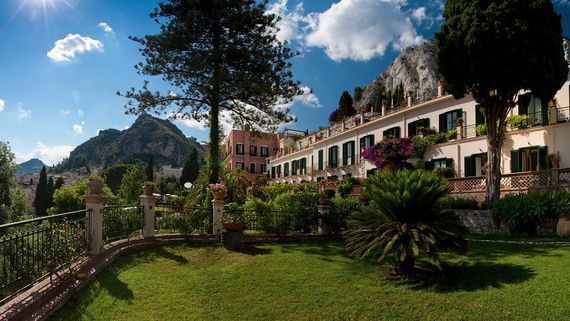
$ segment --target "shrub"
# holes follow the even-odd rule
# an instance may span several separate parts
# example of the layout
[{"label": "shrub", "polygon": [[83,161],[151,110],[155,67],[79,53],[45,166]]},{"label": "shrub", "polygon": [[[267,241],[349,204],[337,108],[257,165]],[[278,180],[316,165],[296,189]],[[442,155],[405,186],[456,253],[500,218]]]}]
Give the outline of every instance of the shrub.
[{"label": "shrub", "polygon": [[475,199],[456,197],[444,197],[440,199],[438,203],[441,209],[456,210],[476,210],[480,209],[479,204]]},{"label": "shrub", "polygon": [[357,198],[351,197],[344,198],[340,197],[336,197],[330,200],[330,208],[328,217],[325,218],[325,223],[328,227],[329,233],[337,233],[342,231],[346,229],[346,220],[353,212],[362,210],[362,206],[360,201]]},{"label": "shrub", "polygon": [[486,136],[487,134],[487,125],[485,124],[480,124],[476,126],[476,136]]},{"label": "shrub", "polygon": [[325,196],[329,199],[333,199],[331,198],[335,197],[335,193],[336,194],[335,190],[331,189],[325,189],[323,192]]},{"label": "shrub", "polygon": [[434,169],[434,173],[441,176],[445,178],[454,178],[456,175],[455,169],[453,167],[450,167],[446,168],[438,168]]},{"label": "shrub", "polygon": [[446,139],[449,140],[457,139],[457,134],[458,136],[457,129],[453,129],[446,132]]},{"label": "shrub", "polygon": [[528,127],[528,115],[515,115],[506,118],[506,124],[510,126],[511,128],[516,129],[524,129]]},{"label": "shrub", "polygon": [[466,229],[452,211],[441,211],[437,205],[438,200],[447,195],[447,180],[431,172],[419,170],[417,171],[383,171],[369,178],[366,185],[364,196],[369,199],[369,205],[362,210],[351,215],[348,221],[349,229],[345,234],[348,249],[354,255],[361,258],[371,258],[377,261],[390,260],[398,273],[410,275],[415,273],[416,258],[423,256],[432,260],[438,260],[438,252],[445,250],[465,251],[467,242],[462,238]]},{"label": "shrub", "polygon": [[352,192],[353,184],[347,181],[345,181],[337,186],[337,190],[341,197],[345,198],[347,196]]},{"label": "shrub", "polygon": [[287,215],[291,217],[292,224],[292,228],[301,232],[310,232],[311,228],[315,226],[315,218],[314,216],[317,212],[317,205],[319,202],[319,194],[305,191],[304,191],[293,194],[281,194],[274,199],[271,204],[276,210],[283,212],[283,215]]},{"label": "shrub", "polygon": [[553,218],[570,214],[570,194],[558,191],[542,191],[540,192],[533,192],[528,194],[508,195],[495,203],[492,209],[493,218],[496,225],[505,224],[511,233],[516,234],[536,235],[539,219],[548,217]]}]

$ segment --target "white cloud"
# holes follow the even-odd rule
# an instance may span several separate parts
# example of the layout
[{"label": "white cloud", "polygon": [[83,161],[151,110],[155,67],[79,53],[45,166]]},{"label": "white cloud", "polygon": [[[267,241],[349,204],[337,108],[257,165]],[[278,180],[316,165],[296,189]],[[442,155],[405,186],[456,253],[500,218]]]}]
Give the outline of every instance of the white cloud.
[{"label": "white cloud", "polygon": [[308,18],[303,14],[304,10],[302,2],[298,3],[292,11],[287,8],[288,0],[278,0],[269,7],[266,12],[280,17],[281,19],[276,25],[279,30],[278,30],[276,35],[278,40],[284,42],[284,41],[301,40],[304,36],[304,28],[308,23]]},{"label": "white cloud", "polygon": [[109,26],[106,22],[102,22],[98,24],[98,27],[104,31],[104,32],[109,33],[114,33],[114,32],[110,25]]},{"label": "white cloud", "polygon": [[77,111],[77,114],[79,117],[83,117],[85,113],[84,112],[84,111],[80,109]]},{"label": "white cloud", "polygon": [[32,113],[30,109],[25,110],[20,102],[17,106],[17,116],[18,120],[20,120],[28,118],[31,114]]},{"label": "white cloud", "polygon": [[67,146],[63,145],[59,146],[47,146],[41,142],[37,142],[36,147],[30,153],[24,154],[16,153],[16,157],[19,163],[33,158],[37,158],[43,161],[46,165],[51,166],[61,162],[64,158],[69,157],[69,153],[75,148],[72,146]]},{"label": "white cloud", "polygon": [[426,8],[424,7],[418,7],[412,11],[411,16],[416,22],[420,23],[427,17],[426,14]]},{"label": "white cloud", "polygon": [[419,43],[423,40],[417,33],[410,20],[401,9],[402,1],[392,0],[381,1],[375,0],[341,0],[322,13],[310,13],[310,32],[306,38],[306,45],[323,48],[328,56],[335,61],[340,61],[344,59],[350,59],[358,61],[366,61],[376,57],[384,55],[390,45],[397,50]]},{"label": "white cloud", "polygon": [[80,123],[82,124],[74,124],[73,126],[73,130],[78,134],[83,134],[83,128],[84,122]]},{"label": "white cloud", "polygon": [[303,94],[298,96],[295,96],[293,100],[295,102],[299,102],[309,107],[312,107],[317,108],[322,107],[319,100],[318,96],[312,92],[312,91],[309,87],[305,86],[300,88],[304,93]]},{"label": "white cloud", "polygon": [[61,110],[61,114],[65,116],[67,116],[72,112],[69,110]]},{"label": "white cloud", "polygon": [[5,101],[1,99],[0,100],[0,113],[4,111],[5,105]]},{"label": "white cloud", "polygon": [[97,51],[103,51],[103,44],[99,41],[86,36],[82,36],[78,34],[68,34],[64,39],[56,40],[54,47],[46,54],[49,58],[56,62],[67,62],[71,61],[75,58],[76,54],[82,54],[82,53],[96,50]]}]

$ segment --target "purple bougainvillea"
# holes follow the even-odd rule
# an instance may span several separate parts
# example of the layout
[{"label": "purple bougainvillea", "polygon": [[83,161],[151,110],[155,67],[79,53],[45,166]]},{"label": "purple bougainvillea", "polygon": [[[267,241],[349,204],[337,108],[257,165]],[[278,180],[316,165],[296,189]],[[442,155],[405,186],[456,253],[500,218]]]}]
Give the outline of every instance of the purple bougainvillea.
[{"label": "purple bougainvillea", "polygon": [[332,122],[336,122],[338,117],[338,112],[337,110],[334,110],[330,113],[329,117],[329,121]]},{"label": "purple bougainvillea", "polygon": [[362,157],[369,160],[375,164],[378,169],[390,168],[396,170],[411,168],[411,164],[406,161],[414,157],[416,149],[412,141],[408,138],[389,138],[381,142],[366,149],[362,153]]}]

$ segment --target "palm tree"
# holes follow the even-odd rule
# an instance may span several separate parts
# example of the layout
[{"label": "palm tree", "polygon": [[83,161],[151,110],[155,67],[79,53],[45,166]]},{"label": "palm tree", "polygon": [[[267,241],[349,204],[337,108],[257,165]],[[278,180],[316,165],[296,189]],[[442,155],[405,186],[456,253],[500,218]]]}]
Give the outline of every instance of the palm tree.
[{"label": "palm tree", "polygon": [[421,170],[422,171],[383,171],[369,178],[366,184],[364,196],[369,199],[369,206],[364,207],[362,211],[353,213],[348,220],[349,229],[345,234],[348,249],[354,255],[360,258],[372,258],[379,262],[390,258],[397,273],[408,275],[414,274],[417,257],[422,255],[432,260],[437,260],[439,251],[445,250],[466,251],[466,241],[461,237],[467,230],[453,212],[441,210],[437,205],[437,201],[447,194],[447,181],[434,173]]}]

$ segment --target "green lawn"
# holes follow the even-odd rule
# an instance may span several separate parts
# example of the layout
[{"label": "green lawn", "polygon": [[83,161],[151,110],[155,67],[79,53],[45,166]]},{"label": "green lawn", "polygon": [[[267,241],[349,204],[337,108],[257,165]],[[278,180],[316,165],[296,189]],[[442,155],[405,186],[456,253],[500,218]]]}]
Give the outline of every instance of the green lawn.
[{"label": "green lawn", "polygon": [[564,248],[471,242],[468,255],[451,258],[457,265],[464,267],[452,278],[436,285],[416,285],[399,282],[389,277],[387,269],[347,258],[341,242],[319,242],[315,243],[258,246],[245,253],[229,252],[218,246],[169,246],[141,252],[122,258],[101,274],[80,295],[79,299],[61,309],[49,320],[570,320],[570,248]]}]

